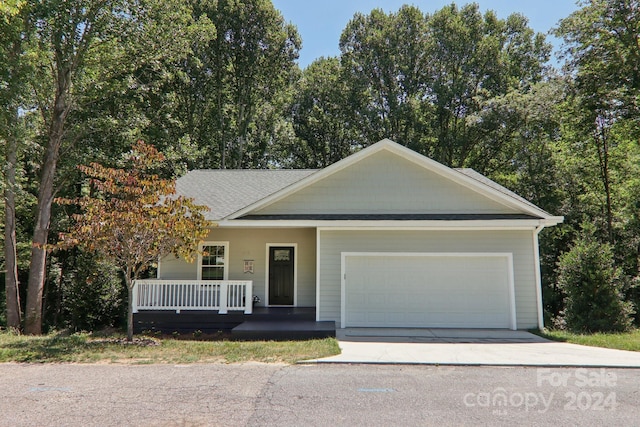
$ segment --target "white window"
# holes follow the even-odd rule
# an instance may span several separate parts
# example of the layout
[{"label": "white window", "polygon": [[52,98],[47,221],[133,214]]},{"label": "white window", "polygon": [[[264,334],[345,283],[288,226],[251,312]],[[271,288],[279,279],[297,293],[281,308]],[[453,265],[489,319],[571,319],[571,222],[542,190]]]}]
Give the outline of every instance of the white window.
[{"label": "white window", "polygon": [[206,242],[200,245],[198,260],[198,280],[228,280],[228,251],[229,243],[227,242]]}]

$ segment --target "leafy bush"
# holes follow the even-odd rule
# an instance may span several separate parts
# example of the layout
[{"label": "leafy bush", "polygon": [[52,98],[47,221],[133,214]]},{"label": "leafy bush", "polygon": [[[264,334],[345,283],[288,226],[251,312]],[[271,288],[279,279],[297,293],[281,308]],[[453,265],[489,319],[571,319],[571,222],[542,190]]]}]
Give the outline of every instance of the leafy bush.
[{"label": "leafy bush", "polygon": [[564,316],[567,329],[577,332],[591,332],[624,331],[630,329],[633,310],[633,305],[629,302],[624,301],[622,293],[622,283],[614,266],[613,254],[611,245],[599,243],[588,231],[583,236],[578,238],[571,250],[561,256],[558,264],[559,270],[558,285],[566,294]]},{"label": "leafy bush", "polygon": [[50,276],[56,276],[50,285],[47,297],[48,305],[47,309],[49,326],[56,328],[66,328],[72,331],[94,331],[107,327],[120,326],[126,310],[125,298],[126,293],[119,274],[116,268],[107,262],[101,261],[90,255],[77,250],[72,250],[65,253],[57,267],[60,272]]}]

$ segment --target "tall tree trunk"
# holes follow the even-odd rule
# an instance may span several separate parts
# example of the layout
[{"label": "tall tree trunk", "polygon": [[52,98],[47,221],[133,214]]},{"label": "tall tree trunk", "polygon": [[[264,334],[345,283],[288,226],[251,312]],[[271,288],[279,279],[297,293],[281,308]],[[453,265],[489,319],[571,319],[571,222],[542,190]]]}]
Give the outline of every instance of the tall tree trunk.
[{"label": "tall tree trunk", "polygon": [[613,223],[613,214],[610,177],[609,162],[609,143],[607,131],[602,119],[598,118],[596,124],[598,128],[598,133],[595,137],[600,169],[600,173],[605,193],[605,204],[607,228],[607,234],[609,243],[614,244]]},{"label": "tall tree trunk", "polygon": [[66,99],[70,84],[70,72],[58,72],[58,85],[49,132],[49,139],[46,149],[38,195],[37,216],[33,235],[25,317],[25,333],[37,335],[42,333],[42,305],[46,268],[46,246],[48,238],[54,190],[54,182],[60,148],[62,142],[65,120],[69,110]]},{"label": "tall tree trunk", "polygon": [[128,266],[125,271],[125,281],[127,288],[128,299],[127,304],[127,340],[132,342],[133,336],[133,280],[131,279],[132,269]]},{"label": "tall tree trunk", "polygon": [[16,238],[15,195],[16,184],[15,179],[17,159],[17,137],[15,133],[16,125],[14,120],[13,126],[9,126],[8,138],[6,147],[5,194],[5,246],[4,244],[6,270],[5,275],[6,308],[7,316],[7,326],[10,328],[20,329],[21,325],[21,313],[17,261]]}]

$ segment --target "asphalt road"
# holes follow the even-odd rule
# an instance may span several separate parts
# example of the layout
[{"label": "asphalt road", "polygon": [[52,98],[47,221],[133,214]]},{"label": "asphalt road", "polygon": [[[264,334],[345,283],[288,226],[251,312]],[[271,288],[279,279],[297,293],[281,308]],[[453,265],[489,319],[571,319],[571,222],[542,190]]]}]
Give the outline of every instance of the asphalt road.
[{"label": "asphalt road", "polygon": [[41,365],[0,364],[0,426],[247,426],[462,425],[601,425],[632,426],[640,423],[640,369],[519,368],[385,365],[299,365],[295,366],[252,364],[145,365],[141,366],[48,364]]}]

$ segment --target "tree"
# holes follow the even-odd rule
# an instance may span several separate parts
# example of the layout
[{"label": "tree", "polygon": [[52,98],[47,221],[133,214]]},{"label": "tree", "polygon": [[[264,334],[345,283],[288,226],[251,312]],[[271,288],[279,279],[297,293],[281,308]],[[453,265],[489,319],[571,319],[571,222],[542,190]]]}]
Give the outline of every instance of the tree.
[{"label": "tree", "polygon": [[492,134],[486,132],[487,124],[476,117],[493,98],[515,92],[527,93],[532,85],[542,79],[551,48],[542,35],[533,32],[524,16],[514,13],[504,20],[498,19],[492,10],[482,15],[477,4],[469,4],[459,8],[453,4],[433,13],[428,22],[428,43],[427,52],[430,58],[429,80],[430,98],[434,106],[434,113],[428,123],[431,135],[424,150],[426,154],[450,166],[468,166],[483,171],[488,160],[481,154],[490,144]]},{"label": "tree", "polygon": [[323,168],[351,154],[359,142],[359,133],[354,132],[355,126],[349,126],[348,102],[347,96],[349,89],[343,76],[342,68],[338,58],[320,58],[315,61],[304,70],[301,79],[296,83],[291,109],[292,115],[293,129],[297,137],[289,147],[285,162],[299,168]]},{"label": "tree", "polygon": [[174,158],[190,168],[239,168],[257,164],[265,155],[265,138],[274,136],[265,134],[266,126],[259,120],[277,111],[276,120],[284,115],[286,97],[282,96],[296,78],[299,70],[295,62],[301,42],[295,27],[287,22],[268,0],[191,0],[193,20],[209,20],[216,31],[203,37],[191,37],[189,43],[192,53],[184,59],[166,63],[166,79],[162,84],[143,94],[139,99],[149,122],[144,131],[168,157]]},{"label": "tree", "polygon": [[573,184],[571,178],[562,175],[562,153],[559,149],[563,114],[566,109],[564,104],[565,84],[563,79],[555,78],[533,84],[527,92],[516,89],[509,91],[506,95],[494,97],[481,103],[481,111],[474,116],[482,139],[468,160],[480,172],[549,212],[565,216],[565,224],[560,227],[546,228],[540,240],[540,257],[544,305],[546,312],[556,317],[563,308],[562,295],[557,286],[557,259],[574,237],[570,230],[576,223],[574,218],[576,211],[568,211],[566,202],[573,194],[566,192]]},{"label": "tree", "polygon": [[341,63],[344,70],[345,85],[349,87],[347,111],[351,117],[352,127],[359,128],[363,134],[363,145],[385,138],[389,138],[404,145],[416,145],[423,137],[425,119],[433,113],[428,102],[430,57],[427,52],[427,19],[418,8],[413,6],[404,6],[396,13],[387,14],[380,9],[375,9],[368,15],[357,13],[344,29],[340,39]]},{"label": "tree", "polygon": [[640,37],[640,4],[634,0],[587,0],[581,3],[582,7],[560,22],[554,32],[556,36],[563,38],[564,42],[567,72],[573,72],[578,91],[585,96],[584,102],[593,109],[604,108],[617,111],[620,116],[636,115],[639,113],[638,94],[640,87],[640,45],[638,41]]},{"label": "tree", "polygon": [[19,110],[28,106],[28,77],[32,71],[23,54],[26,48],[30,31],[26,16],[27,7],[22,2],[15,0],[3,4],[0,8],[0,58],[4,58],[0,63],[0,141],[4,142],[5,149],[4,186],[4,200],[5,216],[4,229],[5,283],[7,326],[11,328],[20,329],[22,318],[19,287],[16,227],[16,194],[18,187],[16,180],[19,147],[24,131],[24,114]]},{"label": "tree", "polygon": [[491,99],[516,91],[527,94],[532,85],[542,80],[551,48],[542,35],[534,33],[523,16],[514,13],[502,21],[491,11],[481,15],[477,4],[469,4],[459,8],[452,3],[432,15],[423,15],[417,7],[404,6],[396,13],[386,14],[377,8],[368,15],[356,14],[341,34],[341,60],[347,85],[350,89],[348,109],[353,114],[352,126],[359,128],[365,141],[375,141],[387,137],[450,166],[484,169],[485,153],[491,140],[487,124],[477,119]]},{"label": "tree", "polygon": [[97,2],[80,0],[69,2],[62,2],[51,0],[32,5],[30,20],[36,22],[38,46],[37,59],[43,73],[33,85],[38,97],[38,107],[42,114],[46,130],[45,152],[40,173],[40,182],[33,239],[25,315],[25,332],[32,334],[40,334],[42,330],[42,300],[46,270],[46,248],[51,218],[51,208],[54,196],[54,184],[61,146],[64,140],[66,119],[74,105],[74,95],[73,88],[84,65],[89,62],[87,57],[96,40],[104,42],[109,39],[109,31],[114,29],[108,24],[119,5],[117,1],[103,1]]},{"label": "tree", "polygon": [[623,268],[626,275],[639,277],[640,255],[640,227],[637,220],[640,203],[637,178],[640,168],[637,158],[640,152],[640,108],[638,103],[640,87],[640,44],[640,6],[636,0],[589,0],[581,3],[581,8],[560,22],[554,34],[564,39],[568,98],[566,103],[563,134],[566,165],[570,167],[566,176],[570,177],[581,187],[574,197],[579,203],[573,204],[573,208],[596,221],[603,232],[601,239],[612,243],[617,265]]},{"label": "tree", "polygon": [[81,213],[73,214],[74,223],[71,229],[60,236],[61,247],[78,246],[113,262],[123,273],[128,293],[127,338],[131,341],[133,334],[133,316],[132,309],[134,281],[161,256],[171,253],[190,259],[207,233],[208,222],[202,213],[206,208],[194,204],[192,200],[175,195],[175,183],[150,172],[165,160],[164,156],[152,146],[138,140],[127,159],[128,167],[120,169],[105,167],[96,163],[78,168],[89,177],[90,194],[74,199],[60,199],[59,203],[66,205],[78,205]]},{"label": "tree", "polygon": [[558,282],[559,286],[566,294],[565,320],[568,329],[579,332],[623,331],[630,327],[633,310],[633,305],[629,302],[624,301],[619,274],[616,270],[611,245],[607,243],[603,244],[599,243],[593,236],[591,227],[586,226],[583,235],[578,238],[571,250],[562,255],[558,263],[559,273]]},{"label": "tree", "polygon": [[217,122],[217,132],[216,139],[220,147],[220,168],[239,168],[243,166],[245,151],[253,122],[259,105],[265,102],[270,102],[279,91],[290,85],[297,70],[295,63],[300,45],[300,38],[294,25],[286,24],[282,16],[268,0],[217,0],[214,7],[206,10],[217,29],[217,37],[210,47],[214,68],[208,68],[213,74],[213,95],[214,107],[210,111]]},{"label": "tree", "polygon": [[[77,140],[85,141],[85,150],[92,149],[89,137],[94,128],[80,123],[74,115],[84,107],[97,102],[96,98],[87,99],[87,94],[101,93],[100,85],[109,84],[113,74],[121,73],[122,90],[132,94],[138,87],[128,73],[132,64],[139,67],[144,61],[149,68],[160,57],[185,46],[182,28],[186,18],[191,19],[182,2],[175,0],[149,0],[142,2],[130,0],[48,0],[27,3],[28,20],[33,26],[33,47],[25,56],[29,58],[36,72],[29,83],[35,98],[34,108],[41,116],[40,141],[43,147],[43,154],[39,169],[38,203],[35,213],[25,313],[25,332],[38,335],[42,330],[42,307],[46,270],[47,247],[52,217],[52,203],[58,189],[60,155],[63,149],[67,150],[67,158],[74,158]],[[149,35],[159,37],[166,42],[161,49],[149,49],[144,43]],[[130,39],[139,42],[136,56],[129,56],[134,60],[126,61]],[[166,25],[159,32],[158,27],[160,22]]]}]

